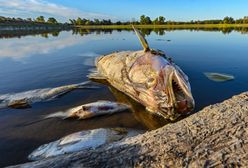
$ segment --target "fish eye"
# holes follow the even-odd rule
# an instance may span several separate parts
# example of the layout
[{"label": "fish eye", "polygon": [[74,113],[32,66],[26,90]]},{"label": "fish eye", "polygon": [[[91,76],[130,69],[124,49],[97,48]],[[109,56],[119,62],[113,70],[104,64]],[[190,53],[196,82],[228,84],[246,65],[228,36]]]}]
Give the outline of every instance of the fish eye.
[{"label": "fish eye", "polygon": [[148,78],[147,83],[146,81],[147,87],[148,88],[149,88],[155,85],[156,83],[156,79],[154,78]]}]

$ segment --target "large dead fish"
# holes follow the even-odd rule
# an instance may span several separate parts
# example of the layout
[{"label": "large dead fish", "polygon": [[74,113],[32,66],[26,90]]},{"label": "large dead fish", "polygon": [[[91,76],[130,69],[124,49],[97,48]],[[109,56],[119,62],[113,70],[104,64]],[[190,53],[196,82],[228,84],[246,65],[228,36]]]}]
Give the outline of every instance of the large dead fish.
[{"label": "large dead fish", "polygon": [[137,135],[144,132],[145,131],[139,130],[128,129],[122,128],[100,128],[98,129],[83,131],[79,132],[68,135],[56,141],[45,144],[41,146],[32,152],[28,157],[29,160],[37,160],[44,159],[50,157],[83,150],[91,148],[95,148],[105,144],[111,143],[122,139]]},{"label": "large dead fish", "polygon": [[111,114],[118,112],[121,112],[130,108],[127,105],[120,103],[108,101],[96,101],[98,102],[94,102],[78,106],[65,111],[66,112],[59,112],[47,115],[45,118],[52,118],[57,117],[65,119],[65,118],[69,118],[74,117],[72,118],[86,119],[102,115]]},{"label": "large dead fish", "polygon": [[143,51],[130,51],[116,52],[109,55],[98,57],[96,61],[97,72],[90,74],[89,78],[94,80],[105,79],[113,86],[142,104],[151,112],[157,113],[168,119],[174,120],[176,118],[182,113],[191,111],[194,107],[194,100],[192,96],[190,84],[187,76],[170,58],[166,57],[163,52],[150,49],[147,42],[140,32],[133,27],[141,42],[144,49]]},{"label": "large dead fish", "polygon": [[6,94],[0,95],[0,108],[10,107],[15,108],[24,108],[28,107],[33,103],[38,102],[51,100],[69,92],[75,89],[79,89],[86,88],[84,89],[92,88],[96,88],[98,87],[91,85],[89,81],[85,82],[84,82],[76,84],[72,84],[58,87],[54,88],[47,88],[31,90],[23,92],[17,93]]}]

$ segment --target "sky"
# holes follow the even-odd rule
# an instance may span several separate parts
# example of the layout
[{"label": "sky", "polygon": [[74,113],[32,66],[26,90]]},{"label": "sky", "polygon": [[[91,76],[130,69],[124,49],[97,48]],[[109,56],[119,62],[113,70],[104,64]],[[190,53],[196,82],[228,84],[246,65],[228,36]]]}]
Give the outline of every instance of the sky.
[{"label": "sky", "polygon": [[28,18],[28,17],[35,18],[38,16],[42,15],[46,17],[54,17],[62,22],[68,21],[69,18],[74,19],[78,17],[90,19],[98,18],[99,19],[111,19],[115,21],[119,20],[124,21],[133,20],[131,19],[139,20],[139,16],[144,15],[150,16],[152,20],[158,16],[164,16],[166,20],[185,21],[195,20],[214,19],[222,19],[226,16],[230,16],[236,19],[241,18],[244,16],[248,16],[248,0],[152,0],[81,0],[0,0],[0,16]]}]

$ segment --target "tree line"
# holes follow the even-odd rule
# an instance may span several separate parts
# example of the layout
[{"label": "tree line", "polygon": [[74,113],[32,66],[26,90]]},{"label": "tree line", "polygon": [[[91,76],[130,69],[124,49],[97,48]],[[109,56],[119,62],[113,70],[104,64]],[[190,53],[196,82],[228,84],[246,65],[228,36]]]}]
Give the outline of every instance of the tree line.
[{"label": "tree line", "polygon": [[54,17],[50,17],[46,20],[44,16],[38,16],[38,17],[34,19],[30,18],[22,19],[24,18],[13,18],[0,16],[0,23],[36,23],[51,24],[60,24]]},{"label": "tree line", "polygon": [[248,16],[235,20],[234,18],[226,16],[226,17],[221,20],[222,19],[203,20],[195,20],[197,21],[192,20],[187,22],[188,21],[173,21],[169,20],[167,21],[164,16],[162,16],[156,17],[153,21],[149,16],[141,15],[139,20],[137,21],[134,19],[131,20],[133,21],[126,21],[122,22],[120,21],[114,22],[109,19],[110,20],[102,20],[96,19],[92,20],[78,17],[77,19],[70,19],[69,22],[70,24],[75,25],[127,25],[131,24],[138,25],[173,25],[192,24],[247,24],[248,22]]},{"label": "tree line", "polygon": [[29,18],[24,19],[20,18],[13,18],[0,16],[0,23],[35,23],[54,24],[69,24],[77,26],[80,25],[128,25],[132,24],[137,25],[173,25],[194,24],[248,24],[248,16],[238,19],[235,20],[234,18],[226,16],[226,17],[221,20],[222,19],[204,20],[199,20],[193,21],[195,20],[187,21],[174,21],[168,20],[163,16],[156,17],[153,21],[150,17],[145,15],[141,15],[139,19],[139,20],[132,19],[131,21],[112,21],[109,19],[101,19],[103,20],[98,19],[94,19],[92,20],[78,17],[77,19],[69,19],[69,23],[59,23],[54,17],[50,17],[46,20],[44,16],[39,16],[35,19]]}]

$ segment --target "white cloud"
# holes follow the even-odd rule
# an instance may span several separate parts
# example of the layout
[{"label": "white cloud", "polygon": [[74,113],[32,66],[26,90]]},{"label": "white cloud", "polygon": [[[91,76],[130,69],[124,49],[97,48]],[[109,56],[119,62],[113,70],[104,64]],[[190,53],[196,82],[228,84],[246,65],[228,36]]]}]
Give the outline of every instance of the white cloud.
[{"label": "white cloud", "polygon": [[[48,2],[43,0],[0,0],[0,15],[8,16],[9,15],[18,17],[22,16],[31,17],[35,17],[42,14],[46,16],[52,16],[61,18],[63,21],[67,21],[67,19],[71,18],[82,17],[90,19],[96,18],[105,19],[113,19],[114,17],[108,15],[97,13],[84,12],[80,10],[74,8],[70,8],[65,6],[53,3]],[[29,15],[32,13],[32,16]]]}]

